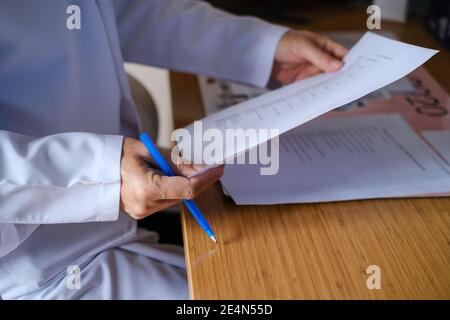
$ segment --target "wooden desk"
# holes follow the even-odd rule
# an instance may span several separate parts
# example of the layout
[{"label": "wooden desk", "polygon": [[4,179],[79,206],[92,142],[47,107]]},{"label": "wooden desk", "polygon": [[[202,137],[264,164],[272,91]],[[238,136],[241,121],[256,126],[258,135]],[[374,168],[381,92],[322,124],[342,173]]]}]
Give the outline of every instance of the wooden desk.
[{"label": "wooden desk", "polygon": [[[197,201],[219,238],[219,244],[215,245],[206,236],[189,213],[183,212],[182,220],[191,297],[195,299],[415,299],[450,299],[450,198],[407,199],[354,201],[333,203],[266,206],[238,206],[222,195],[219,184],[201,196]],[[195,76],[172,72],[171,79],[176,127],[181,127],[203,116],[201,100]],[[363,9],[353,10],[344,10],[332,18],[326,13],[315,13],[314,23],[300,27],[312,30],[364,30],[366,16]],[[383,23],[382,28],[395,32],[402,40],[420,45],[442,49],[422,28],[417,22],[406,25]],[[436,79],[450,92],[450,53],[443,51],[432,59],[426,66]],[[378,265],[381,269],[381,290],[369,290],[366,285],[367,276],[366,269],[369,265]]]}]

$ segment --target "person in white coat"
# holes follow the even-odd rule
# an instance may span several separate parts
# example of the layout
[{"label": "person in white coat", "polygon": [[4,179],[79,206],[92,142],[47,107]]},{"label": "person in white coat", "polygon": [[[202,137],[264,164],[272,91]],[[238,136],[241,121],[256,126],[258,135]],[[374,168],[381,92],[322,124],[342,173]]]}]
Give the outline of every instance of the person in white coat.
[{"label": "person in white coat", "polygon": [[[124,60],[232,80],[263,87],[271,77],[282,83],[289,83],[319,73],[338,69],[346,52],[345,48],[320,35],[304,31],[294,31],[250,17],[237,17],[214,8],[203,2],[191,0],[43,0],[39,1],[1,0],[0,5],[0,296],[5,299],[188,299],[184,259],[181,247],[158,243],[157,233],[136,228],[136,221],[186,198],[192,198],[220,178],[223,168],[217,168],[191,179],[185,178],[196,169],[187,165],[178,166],[179,177],[163,177],[145,162],[152,161],[137,138],[139,125],[123,66]],[[72,4],[77,6],[81,17],[78,28],[68,28],[69,8]],[[70,286],[73,275],[81,282]]]}]

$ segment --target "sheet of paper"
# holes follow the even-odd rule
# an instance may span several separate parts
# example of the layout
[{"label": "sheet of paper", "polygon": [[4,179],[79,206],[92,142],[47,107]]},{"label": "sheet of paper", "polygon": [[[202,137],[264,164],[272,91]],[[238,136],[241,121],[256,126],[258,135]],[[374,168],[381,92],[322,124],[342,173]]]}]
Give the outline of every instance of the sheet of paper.
[{"label": "sheet of paper", "polygon": [[450,166],[450,130],[446,131],[425,131],[421,132],[422,135],[430,144],[443,158]]},{"label": "sheet of paper", "polygon": [[[221,80],[214,79],[206,76],[198,76],[198,80],[204,108],[206,115],[210,115],[241,102],[257,97],[269,91],[268,89],[257,88],[242,84]],[[374,91],[358,99],[340,107],[342,109],[347,109],[356,106],[360,107],[365,106],[375,100],[384,99],[392,99],[392,94],[399,93],[407,93],[414,92],[414,87],[406,77],[404,77],[380,89]]]},{"label": "sheet of paper", "polygon": [[220,111],[231,106],[258,96],[269,91],[268,89],[257,88],[242,84],[230,82],[225,80],[220,80],[204,76],[198,76],[198,81],[202,98],[205,114],[209,115]]},{"label": "sheet of paper", "polygon": [[[206,116],[236,104],[258,96],[269,91],[269,89],[263,88],[257,88],[243,84],[213,78],[205,76],[198,76],[198,80],[204,108]],[[356,106],[360,107],[365,106],[375,100],[385,99],[392,99],[392,94],[409,92],[413,92],[415,88],[410,82],[406,76],[382,88],[372,92],[365,96],[341,107],[347,109]],[[363,34],[362,32],[325,32],[326,35],[345,46],[349,48],[353,47]],[[396,39],[395,34],[388,32],[381,32],[381,35],[392,39]]]},{"label": "sheet of paper", "polygon": [[450,166],[441,159],[411,128],[400,115],[389,115],[379,114],[326,120],[317,119],[284,134],[280,136],[280,155],[279,172],[275,175],[260,175],[260,165],[226,165],[224,176],[221,180],[224,188],[237,204],[270,204],[337,201],[359,199],[416,196],[450,191]]},{"label": "sheet of paper", "polygon": [[[277,129],[281,134],[321,115],[335,108],[355,100],[373,91],[383,87],[403,77],[421,65],[434,55],[437,51],[407,44],[393,40],[368,32],[361,39],[347,54],[344,67],[338,72],[323,74],[289,85],[236,105],[202,119],[203,129],[215,128],[221,130],[225,137],[225,129],[267,129]],[[223,160],[233,158],[265,141],[258,138],[248,140],[246,145],[239,148],[225,150]],[[193,133],[193,125],[186,127]],[[193,150],[192,155],[203,150]],[[203,138],[194,136],[196,140]]]}]

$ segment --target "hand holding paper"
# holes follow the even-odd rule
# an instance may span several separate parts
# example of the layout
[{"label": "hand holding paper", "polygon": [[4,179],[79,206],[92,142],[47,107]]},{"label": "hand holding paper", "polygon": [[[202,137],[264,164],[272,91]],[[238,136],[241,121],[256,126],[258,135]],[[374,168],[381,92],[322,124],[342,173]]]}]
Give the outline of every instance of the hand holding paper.
[{"label": "hand holding paper", "polygon": [[[224,137],[226,129],[263,129],[267,130],[276,129],[281,134],[338,107],[357,99],[371,92],[389,84],[403,77],[421,65],[434,55],[438,51],[407,44],[371,33],[366,33],[361,39],[350,51],[345,58],[345,64],[343,68],[336,72],[319,75],[281,88],[244,102],[202,119],[203,131],[212,128],[219,129]],[[227,148],[223,151],[222,163],[272,138],[268,135],[265,139],[250,137],[246,144],[231,149]],[[193,145],[200,146],[191,153],[192,157],[186,160],[192,160],[196,153],[203,153],[203,144],[194,141],[203,137],[195,136],[193,125],[187,127],[194,139]],[[184,141],[179,141],[180,150],[186,150],[190,146],[183,145]]]}]

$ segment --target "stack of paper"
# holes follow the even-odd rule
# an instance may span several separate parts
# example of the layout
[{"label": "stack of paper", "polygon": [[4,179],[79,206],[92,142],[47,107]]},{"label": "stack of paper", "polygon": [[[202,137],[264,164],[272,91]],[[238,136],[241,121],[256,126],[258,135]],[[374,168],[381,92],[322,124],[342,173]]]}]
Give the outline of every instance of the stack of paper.
[{"label": "stack of paper", "polygon": [[260,165],[228,165],[222,181],[223,186],[237,204],[268,204],[333,201],[358,199],[419,196],[450,191],[450,168],[409,126],[401,116],[380,114],[357,117],[312,121],[280,136],[280,161],[279,172],[275,175],[260,175]]}]

